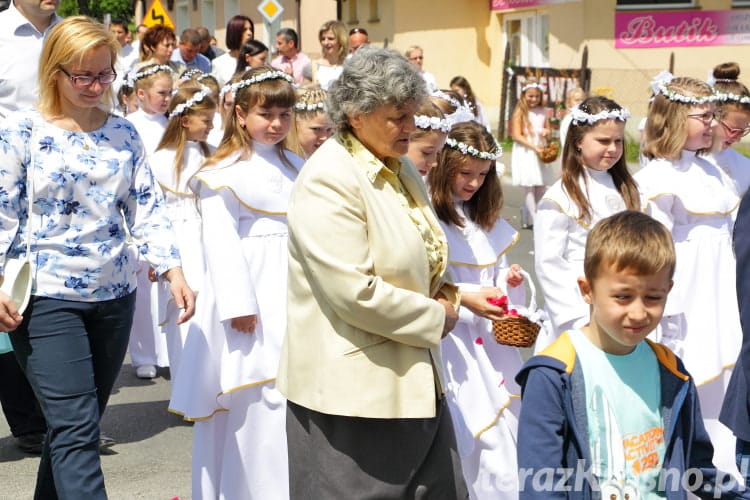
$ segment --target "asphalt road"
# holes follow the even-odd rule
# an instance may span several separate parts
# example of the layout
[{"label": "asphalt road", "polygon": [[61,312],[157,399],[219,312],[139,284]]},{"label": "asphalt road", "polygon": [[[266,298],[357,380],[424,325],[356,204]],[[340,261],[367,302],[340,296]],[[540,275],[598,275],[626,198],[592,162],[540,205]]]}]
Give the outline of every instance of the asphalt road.
[{"label": "asphalt road", "polygon": [[[109,497],[114,500],[146,499],[151,500],[190,499],[190,469],[192,434],[191,424],[183,422],[181,418],[167,412],[170,387],[168,370],[160,369],[157,379],[147,381],[136,378],[130,360],[126,359],[102,423],[102,430],[118,442],[101,460]],[[17,449],[6,422],[0,418],[0,500],[19,500],[32,498],[39,459]],[[533,271],[532,231],[521,230],[521,238],[509,253],[510,263],[520,263],[525,270]],[[509,186],[509,176],[503,178],[505,204],[503,215],[517,229],[520,225],[521,190]]]}]

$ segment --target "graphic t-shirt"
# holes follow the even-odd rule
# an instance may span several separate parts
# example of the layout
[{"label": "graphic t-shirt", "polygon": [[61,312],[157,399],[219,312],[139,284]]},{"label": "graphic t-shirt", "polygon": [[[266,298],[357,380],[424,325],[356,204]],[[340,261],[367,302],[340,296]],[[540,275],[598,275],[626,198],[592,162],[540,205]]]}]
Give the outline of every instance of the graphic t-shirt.
[{"label": "graphic t-shirt", "polygon": [[611,493],[617,498],[664,498],[657,490],[659,473],[663,461],[665,449],[663,422],[661,414],[661,387],[658,363],[655,354],[645,341],[638,344],[632,353],[625,355],[615,355],[604,352],[589,341],[580,330],[568,331],[576,351],[584,375],[589,441],[594,475],[599,479],[602,490],[602,498],[610,498]]}]

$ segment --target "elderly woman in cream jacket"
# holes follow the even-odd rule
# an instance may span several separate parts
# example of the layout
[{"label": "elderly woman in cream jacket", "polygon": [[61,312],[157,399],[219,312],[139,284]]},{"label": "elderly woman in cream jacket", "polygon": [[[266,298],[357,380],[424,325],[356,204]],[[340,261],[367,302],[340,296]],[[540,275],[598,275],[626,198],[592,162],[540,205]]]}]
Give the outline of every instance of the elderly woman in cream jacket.
[{"label": "elderly woman in cream jacket", "polygon": [[365,490],[370,498],[467,498],[449,412],[443,397],[439,343],[457,322],[458,289],[446,280],[447,244],[416,168],[405,158],[416,109],[427,93],[417,69],[398,53],[365,46],[346,62],[341,77],[330,87],[330,114],[339,131],[310,157],[295,184],[288,212],[289,236],[288,323],[277,386],[289,401],[287,415],[291,498],[359,498]]}]

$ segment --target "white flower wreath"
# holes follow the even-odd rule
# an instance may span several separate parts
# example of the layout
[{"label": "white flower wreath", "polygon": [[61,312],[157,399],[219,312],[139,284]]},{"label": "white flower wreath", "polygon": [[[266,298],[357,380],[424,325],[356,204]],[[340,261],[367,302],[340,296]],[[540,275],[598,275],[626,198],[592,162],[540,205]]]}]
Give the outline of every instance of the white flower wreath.
[{"label": "white flower wreath", "polygon": [[452,126],[451,122],[447,119],[441,119],[437,117],[432,117],[424,115],[415,115],[414,119],[416,127],[425,130],[429,130],[429,129],[442,131],[443,132],[449,132]]},{"label": "white flower wreath", "polygon": [[502,148],[495,139],[495,152],[490,152],[480,151],[472,146],[449,137],[445,144],[452,149],[460,151],[463,155],[469,155],[476,158],[484,160],[497,161],[502,156],[503,152]]},{"label": "white flower wreath", "polygon": [[457,99],[439,90],[431,94],[432,97],[438,98],[450,103],[455,109],[453,113],[445,115],[445,119],[449,122],[451,126],[456,124],[474,120],[475,116],[468,104],[461,102]]},{"label": "white flower wreath", "polygon": [[656,95],[660,94],[672,101],[687,104],[699,105],[716,101],[717,99],[715,94],[713,93],[707,96],[689,96],[672,91],[667,86],[675,77],[668,71],[664,70],[655,76],[650,85],[655,96]]},{"label": "white flower wreath", "polygon": [[317,111],[315,110],[327,111],[327,106],[325,102],[309,103],[297,102],[294,107],[295,110],[304,111]]},{"label": "white flower wreath", "polygon": [[577,106],[575,106],[571,111],[571,121],[573,125],[578,125],[582,123],[588,123],[590,126],[599,121],[606,120],[618,120],[624,122],[630,117],[630,113],[628,109],[624,108],[609,110],[604,110],[595,114],[591,114],[584,111]]},{"label": "white flower wreath", "polygon": [[128,74],[126,83],[129,87],[134,88],[135,82],[141,79],[155,74],[161,71],[165,71],[171,74],[174,72],[170,66],[166,65],[156,64],[158,65],[148,66],[145,70],[137,72],[132,72]]},{"label": "white flower wreath", "polygon": [[195,104],[202,101],[206,96],[210,95],[211,91],[208,87],[202,86],[200,90],[195,93],[186,101],[176,106],[168,116],[168,120],[174,118],[180,115],[184,112],[189,108]]}]

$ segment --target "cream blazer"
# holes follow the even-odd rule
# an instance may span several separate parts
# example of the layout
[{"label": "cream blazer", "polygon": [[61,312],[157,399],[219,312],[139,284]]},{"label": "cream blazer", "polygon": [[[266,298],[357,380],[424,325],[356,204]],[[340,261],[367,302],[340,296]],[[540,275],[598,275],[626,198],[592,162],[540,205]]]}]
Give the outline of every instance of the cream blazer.
[{"label": "cream blazer", "polygon": [[[441,277],[431,284],[424,242],[397,193],[379,172],[383,165],[351,136],[347,136],[358,150],[353,155],[342,144],[343,139],[337,136],[323,144],[306,163],[295,184],[288,211],[289,257],[287,333],[282,350],[277,387],[290,401],[318,412],[346,416],[378,418],[427,418],[435,416],[436,394],[442,393],[439,347],[445,318],[444,307],[430,297],[442,290],[450,300],[458,300],[456,288]],[[444,267],[447,263],[447,242],[429,202],[423,183],[415,167],[406,160],[398,175],[404,187],[418,204],[441,243]]]}]

